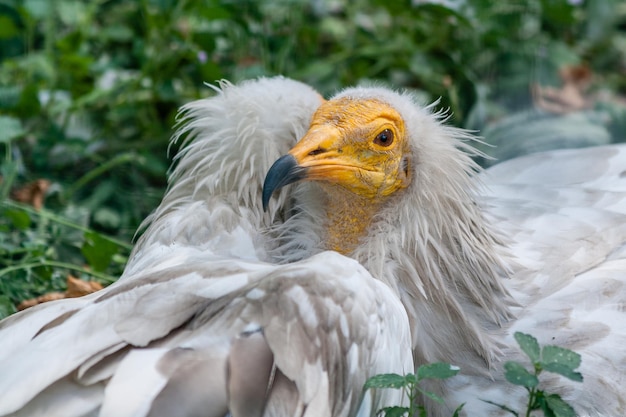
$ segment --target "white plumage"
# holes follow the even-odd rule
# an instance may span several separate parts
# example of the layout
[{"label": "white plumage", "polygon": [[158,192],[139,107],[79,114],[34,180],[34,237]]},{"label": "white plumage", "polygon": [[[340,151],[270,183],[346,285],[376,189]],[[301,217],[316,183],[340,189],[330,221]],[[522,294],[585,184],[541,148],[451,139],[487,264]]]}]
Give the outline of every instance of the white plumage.
[{"label": "white plumage", "polygon": [[411,184],[385,202],[349,257],[324,250],[325,190],[315,182],[296,183],[276,194],[265,213],[261,206],[262,181],[274,161],[288,152],[305,133],[323,99],[309,87],[282,77],[245,82],[236,87],[224,82],[216,97],[191,103],[183,108],[183,123],[174,140],[185,137],[186,144],[176,158],[169,189],[157,210],[149,218],[121,280],[96,294],[37,306],[0,322],[0,416],[225,416],[273,415],[336,416],[370,415],[384,405],[401,405],[401,391],[361,392],[365,379],[379,373],[407,373],[423,362],[446,361],[461,367],[463,374],[430,388],[446,397],[446,407],[431,407],[431,415],[447,415],[462,401],[468,416],[499,415],[500,410],[479,399],[501,402],[520,410],[523,392],[502,381],[502,361],[522,359],[511,336],[515,330],[533,334],[542,343],[564,346],[582,354],[583,384],[547,378],[545,389],[560,393],[583,416],[623,416],[626,410],[626,147],[605,147],[538,154],[503,163],[476,175],[467,133],[441,125],[441,117],[419,107],[410,96],[378,88],[355,88],[339,94],[338,100],[377,100],[392,106],[403,118],[409,142]]}]

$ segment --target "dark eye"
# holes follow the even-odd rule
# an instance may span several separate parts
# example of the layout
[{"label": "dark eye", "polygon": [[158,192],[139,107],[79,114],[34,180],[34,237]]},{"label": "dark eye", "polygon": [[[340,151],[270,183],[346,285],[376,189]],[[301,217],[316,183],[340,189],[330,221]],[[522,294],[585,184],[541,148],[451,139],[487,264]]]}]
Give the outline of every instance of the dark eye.
[{"label": "dark eye", "polygon": [[374,143],[380,146],[387,147],[391,145],[393,143],[394,137],[393,131],[389,129],[385,129],[377,135],[375,139],[374,138]]}]

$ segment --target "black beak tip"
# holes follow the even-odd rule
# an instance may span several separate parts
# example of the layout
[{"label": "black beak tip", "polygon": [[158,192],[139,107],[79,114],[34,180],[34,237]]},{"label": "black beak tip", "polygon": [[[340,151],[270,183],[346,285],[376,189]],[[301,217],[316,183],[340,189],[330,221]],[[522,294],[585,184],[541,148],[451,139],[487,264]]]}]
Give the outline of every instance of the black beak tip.
[{"label": "black beak tip", "polygon": [[268,172],[264,182],[262,194],[262,200],[263,210],[266,211],[271,197],[275,191],[287,185],[305,178],[305,169],[299,166],[295,158],[291,155],[287,154],[276,160]]},{"label": "black beak tip", "polygon": [[262,201],[263,211],[266,212],[268,207],[270,198],[273,193],[273,189],[272,191],[268,191],[269,189],[264,184],[262,196]]}]

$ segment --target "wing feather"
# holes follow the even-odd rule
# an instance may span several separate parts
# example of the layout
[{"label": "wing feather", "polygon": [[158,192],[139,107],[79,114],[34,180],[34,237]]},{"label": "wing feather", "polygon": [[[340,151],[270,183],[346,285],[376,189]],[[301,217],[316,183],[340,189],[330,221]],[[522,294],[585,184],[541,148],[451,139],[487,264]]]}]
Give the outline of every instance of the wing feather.
[{"label": "wing feather", "polygon": [[[31,401],[27,405],[11,415],[13,417],[39,417],[62,416],[91,417],[97,417],[100,408],[99,403],[103,400],[104,388],[103,384],[96,384],[85,387],[78,384],[69,377],[64,377],[61,383],[52,385],[40,393]],[[28,380],[33,378],[24,377]],[[80,391],[80,395],[76,394]]]},{"label": "wing feather", "polygon": [[[218,277],[215,272],[224,270],[210,262],[203,270],[207,276],[186,273],[188,266],[181,267],[180,277],[170,270],[164,272],[170,281],[157,280],[158,284],[142,283],[143,278],[154,282],[153,276],[135,277],[120,286],[124,291],[112,286],[109,291],[78,311],[62,325],[42,332],[23,348],[24,358],[12,356],[21,365],[8,367],[19,375],[3,375],[4,386],[0,394],[0,414],[5,415],[20,408],[31,409],[40,403],[53,404],[57,398],[49,392],[84,391],[94,410],[101,405],[101,416],[121,416],[164,415],[165,404],[180,404],[180,415],[199,415],[200,410],[212,410],[213,415],[221,415],[230,408],[232,416],[247,415],[251,405],[265,404],[274,384],[284,392],[268,398],[290,397],[294,408],[303,410],[304,415],[353,415],[362,399],[356,395],[366,378],[379,370],[382,357],[392,355],[402,361],[386,363],[386,370],[400,373],[412,371],[407,316],[391,291],[372,277],[358,264],[334,253],[323,253],[306,261],[281,267],[264,267],[248,276],[249,282],[236,282],[226,294],[222,285],[213,285],[215,281],[230,281],[229,275]],[[175,300],[183,300],[182,314],[176,312]],[[343,367],[344,359],[349,356],[355,361],[351,367]],[[80,415],[57,404],[67,416]],[[388,338],[384,345],[386,352],[380,351],[380,340]],[[36,373],[36,382],[22,376]],[[107,317],[105,322],[94,323],[96,317]],[[271,377],[275,365],[279,378]],[[61,359],[48,364],[50,356]],[[157,308],[152,308],[158,298],[162,301]]]},{"label": "wing feather", "polygon": [[[494,166],[484,174],[486,187],[483,204],[491,220],[507,237],[510,250],[514,258],[512,278],[505,283],[521,306],[515,310],[516,320],[510,323],[502,340],[507,346],[504,359],[527,363],[527,359],[515,348],[514,331],[533,334],[542,344],[552,344],[572,349],[583,356],[579,371],[585,376],[582,384],[559,377],[542,373],[542,389],[552,393],[558,393],[575,408],[578,414],[591,416],[622,415],[626,412],[626,359],[623,348],[626,344],[626,221],[626,148],[621,145],[588,149],[554,151],[531,155]],[[476,415],[499,415],[496,408],[479,400],[484,399],[506,404],[520,410],[528,397],[525,391],[506,384],[502,374],[497,372],[493,381],[472,377],[461,377],[449,383],[451,405],[467,402],[465,409]]]}]

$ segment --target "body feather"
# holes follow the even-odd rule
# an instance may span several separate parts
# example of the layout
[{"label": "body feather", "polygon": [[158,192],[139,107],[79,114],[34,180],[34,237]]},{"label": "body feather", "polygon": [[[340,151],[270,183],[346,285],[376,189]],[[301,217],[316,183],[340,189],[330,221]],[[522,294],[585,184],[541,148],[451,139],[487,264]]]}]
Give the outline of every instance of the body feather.
[{"label": "body feather", "polygon": [[609,147],[538,154],[500,164],[481,174],[472,160],[471,135],[442,124],[442,116],[418,105],[412,96],[374,87],[344,90],[338,97],[374,98],[391,104],[404,118],[411,140],[413,182],[379,211],[366,235],[349,257],[323,250],[323,192],[314,182],[289,186],[261,210],[262,178],[275,160],[288,151],[305,132],[322,98],[308,86],[282,78],[248,81],[236,87],[222,82],[214,97],[185,105],[175,140],[183,144],[170,175],[170,184],[161,204],[148,219],[121,280],[94,295],[37,306],[0,322],[0,415],[127,416],[195,416],[250,415],[349,416],[374,414],[381,406],[402,404],[401,391],[361,392],[366,378],[379,373],[408,373],[423,362],[446,361],[461,367],[462,375],[429,387],[447,400],[443,408],[429,404],[431,415],[447,415],[462,402],[467,415],[499,415],[503,412],[479,399],[501,402],[520,410],[524,391],[503,384],[502,361],[522,359],[511,334],[516,331],[531,333],[543,343],[565,346],[582,354],[583,384],[548,378],[547,390],[560,393],[582,416],[617,416],[625,414],[626,336],[626,214],[625,147]]}]

